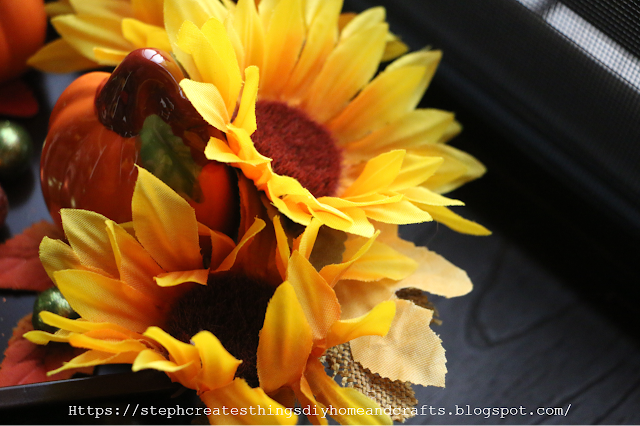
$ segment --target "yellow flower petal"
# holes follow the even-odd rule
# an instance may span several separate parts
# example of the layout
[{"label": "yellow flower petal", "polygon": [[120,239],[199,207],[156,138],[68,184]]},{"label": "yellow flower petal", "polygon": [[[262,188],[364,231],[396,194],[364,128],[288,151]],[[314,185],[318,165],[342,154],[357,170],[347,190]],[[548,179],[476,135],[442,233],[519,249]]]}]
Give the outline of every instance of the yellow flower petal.
[{"label": "yellow flower petal", "polygon": [[117,266],[120,280],[125,282],[137,290],[146,295],[159,299],[168,294],[162,291],[155,283],[153,277],[159,274],[163,273],[163,271],[138,241],[123,228],[109,220],[106,224]]},{"label": "yellow flower petal", "polygon": [[115,50],[131,50],[131,45],[121,34],[121,26],[120,19],[83,14],[77,14],[75,15],[63,15],[53,18],[51,21],[58,33],[75,49],[85,57],[91,60],[94,58],[93,52],[94,46],[100,46]]},{"label": "yellow flower petal", "polygon": [[23,337],[29,341],[35,344],[41,345],[45,345],[51,342],[69,342],[68,336],[64,336],[50,333],[39,330],[33,330],[23,334]]},{"label": "yellow flower petal", "polygon": [[96,61],[89,59],[82,55],[64,39],[61,38],[48,43],[32,56],[28,60],[28,65],[42,71],[54,73],[67,73],[75,71],[91,69],[99,66]]},{"label": "yellow flower petal", "polygon": [[163,10],[163,0],[131,0],[131,6],[134,17],[139,20],[156,26],[162,27],[164,23]]},{"label": "yellow flower petal", "polygon": [[392,301],[387,301],[379,304],[366,314],[360,317],[346,320],[342,320],[334,322],[331,327],[327,336],[327,347],[332,347],[352,340],[361,336],[372,335],[382,336],[387,335],[396,311],[396,304]]},{"label": "yellow flower petal", "polygon": [[303,102],[302,107],[310,116],[320,123],[325,123],[342,111],[353,97],[374,75],[378,67],[384,49],[387,24],[378,24],[345,39],[333,50],[327,59],[322,70],[310,90],[309,97]]},{"label": "yellow flower petal", "polygon": [[[324,63],[337,42],[337,35],[335,30],[342,5],[342,0],[325,0],[318,1],[312,16],[307,35],[301,54],[286,85],[283,89],[282,98],[286,98],[290,104],[297,104],[304,98],[313,82],[321,70]],[[307,0],[307,10],[312,9],[311,2]]]},{"label": "yellow flower petal", "polygon": [[124,17],[132,16],[133,10],[130,3],[125,1],[99,0],[93,0],[89,1],[85,0],[69,0],[69,2],[76,13],[83,14],[93,15],[97,17],[113,19],[118,19]]},{"label": "yellow flower petal", "polygon": [[463,218],[446,207],[440,206],[429,206],[423,205],[422,208],[428,212],[433,219],[443,224],[456,231],[463,233],[474,235],[490,235],[491,231],[479,224],[470,220]]},{"label": "yellow flower petal", "polygon": [[85,269],[77,255],[70,246],[59,240],[54,240],[45,236],[40,243],[40,259],[43,266],[49,277],[53,280],[53,273],[58,270],[73,269]]},{"label": "yellow flower petal", "polygon": [[[350,267],[340,278],[347,280],[374,281],[386,278],[396,280],[401,280],[412,274],[418,267],[418,263],[409,257],[402,254],[385,244],[375,241],[367,251],[357,258],[354,261]],[[348,252],[352,250],[356,239],[351,239],[346,242]]]},{"label": "yellow flower petal", "polygon": [[168,37],[164,28],[149,24],[136,19],[128,18],[122,19],[122,36],[137,48],[150,47],[159,49],[167,52],[171,51],[171,46]]},{"label": "yellow flower petal", "polygon": [[345,17],[342,17],[343,21],[343,28],[340,35],[341,39],[345,39],[351,37],[356,34],[384,22],[386,17],[386,12],[384,8],[385,7],[377,6],[368,9],[356,15],[352,15],[347,13]]},{"label": "yellow flower petal", "polygon": [[132,207],[133,219],[136,237],[158,264],[167,271],[193,270],[202,269],[202,258],[200,252],[197,223],[194,210],[187,202],[164,183],[144,169],[138,167],[138,175],[132,201]]},{"label": "yellow flower petal", "polygon": [[393,224],[401,224],[420,223],[430,221],[432,220],[431,214],[417,207],[409,201],[402,201],[394,204],[378,206],[378,205],[363,207],[363,209],[369,218],[381,222]]},{"label": "yellow flower petal", "polygon": [[383,72],[362,90],[358,95],[341,113],[327,125],[340,144],[356,140],[394,121],[415,107],[412,102],[416,95],[416,90],[422,81],[426,70],[425,66],[410,66]]},{"label": "yellow flower petal", "polygon": [[257,368],[261,388],[268,393],[272,392],[283,386],[290,385],[300,380],[313,345],[312,332],[305,318],[305,314],[297,299],[295,290],[289,282],[283,282],[276,290],[267,308],[263,327],[261,331],[257,355]]},{"label": "yellow flower petal", "polygon": [[99,365],[116,364],[131,364],[134,360],[137,354],[136,352],[127,352],[116,354],[90,350],[74,358],[58,369],[47,372],[47,376],[54,375],[62,371]]},{"label": "yellow flower petal", "polygon": [[261,97],[277,97],[286,83],[298,59],[305,40],[305,27],[301,0],[282,0],[277,3],[271,15],[265,38],[265,54],[261,71],[262,77]]},{"label": "yellow flower petal", "polygon": [[207,269],[198,269],[200,270],[188,271],[177,271],[156,275],[155,280],[158,287],[172,287],[191,282],[206,285],[208,280],[209,270]]},{"label": "yellow flower petal", "polygon": [[[156,351],[151,349],[140,352],[132,363],[132,371],[135,372],[147,369],[152,369],[169,373],[178,373],[183,370],[188,369],[193,367],[193,363],[191,362],[183,364],[176,364],[175,362],[169,361]],[[188,384],[182,383],[186,386]],[[186,382],[190,384],[191,382]]]},{"label": "yellow flower petal", "polygon": [[410,187],[399,191],[398,191],[406,199],[417,205],[422,205],[422,204],[434,206],[456,206],[465,205],[461,201],[445,197],[429,190],[423,187]]},{"label": "yellow flower petal", "polygon": [[199,392],[203,392],[225,386],[233,381],[234,376],[238,367],[243,361],[238,360],[226,350],[218,338],[208,331],[201,331],[192,337],[192,342],[198,350],[202,364],[202,370],[198,379],[203,384],[198,388]]},{"label": "yellow flower petal", "polygon": [[[272,399],[260,388],[252,388],[242,379],[236,379],[227,386],[203,393],[200,397],[205,404],[212,410],[212,414],[208,416],[210,424],[280,424],[295,425],[297,421],[297,416],[280,404]],[[262,406],[263,410],[257,408]]]},{"label": "yellow flower petal", "polygon": [[454,119],[453,113],[432,109],[419,109],[410,112],[386,126],[381,128],[361,139],[344,144],[346,151],[356,160],[361,160],[374,156],[392,149],[408,149],[437,143]]},{"label": "yellow flower petal", "polygon": [[239,67],[234,49],[222,21],[212,18],[205,22],[200,29],[193,22],[185,21],[181,27],[177,39],[178,46],[185,52],[192,55],[195,64],[200,73],[201,82],[212,84],[217,88],[224,102],[228,118],[233,114],[241,87],[242,81]]},{"label": "yellow flower petal", "polygon": [[253,224],[242,237],[241,241],[237,245],[219,266],[211,272],[220,272],[230,270],[234,265],[237,259],[242,256],[242,250],[249,246],[252,240],[267,224],[262,219],[256,218]]},{"label": "yellow flower petal", "polygon": [[93,56],[96,62],[103,65],[117,66],[127,56],[129,52],[125,50],[119,50],[111,49],[100,47],[95,47],[93,51]]},{"label": "yellow flower petal", "polygon": [[74,334],[69,337],[68,341],[72,346],[82,348],[100,351],[102,352],[116,354],[127,352],[140,352],[147,349],[146,345],[139,341],[131,339],[117,341],[112,339],[107,340],[105,339],[93,338],[87,335],[81,334]]},{"label": "yellow flower petal", "polygon": [[76,270],[55,271],[54,276],[59,289],[72,307],[81,317],[93,322],[110,322],[135,331],[141,331],[151,324],[158,324],[162,322],[163,315],[150,299],[131,287],[121,282],[90,271]]},{"label": "yellow flower petal", "polygon": [[319,402],[329,409],[328,414],[334,419],[342,424],[364,424],[368,425],[381,424],[391,425],[393,423],[390,417],[386,415],[378,404],[353,388],[345,387],[340,387],[333,379],[326,375],[324,368],[319,361],[309,362],[307,373],[307,377],[310,385]]},{"label": "yellow flower petal", "polygon": [[392,184],[399,174],[406,153],[402,150],[397,150],[382,154],[368,161],[363,171],[354,183],[343,192],[342,197],[346,197],[364,195],[386,190]]},{"label": "yellow flower petal", "polygon": [[423,185],[436,192],[441,193],[449,192],[472,180],[479,178],[486,172],[486,168],[482,163],[472,156],[460,150],[450,146],[442,144],[433,144],[420,147],[419,152],[422,155],[443,157],[444,162],[437,172]]},{"label": "yellow flower petal", "polygon": [[233,23],[235,29],[245,50],[245,56],[243,65],[245,68],[249,66],[254,65],[261,69],[262,66],[265,47],[265,34],[257,10],[255,0],[239,0],[237,6],[235,16]]},{"label": "yellow flower petal", "polygon": [[407,189],[412,189],[417,186],[422,184],[430,178],[439,169],[443,162],[443,158],[422,156],[408,153],[404,157],[401,170],[389,189],[393,191],[397,191]]},{"label": "yellow flower petal", "polygon": [[319,340],[324,338],[334,322],[340,318],[340,306],[333,290],[326,282],[309,262],[298,252],[293,252],[289,262],[287,277],[294,289],[313,333],[314,340]]},{"label": "yellow flower petal", "polygon": [[252,134],[257,129],[255,111],[255,104],[258,91],[259,79],[259,69],[253,65],[245,69],[245,83],[237,115],[233,122],[234,125],[245,130],[248,134]]},{"label": "yellow flower petal", "polygon": [[162,369],[162,371],[169,371],[174,372],[173,378],[181,383],[185,386],[194,389],[198,388],[196,378],[201,369],[201,362],[198,349],[193,345],[179,341],[158,327],[150,327],[142,334],[146,337],[149,337],[163,346],[168,351],[171,362],[180,369],[175,369],[171,364],[163,363],[161,359],[154,360],[149,353],[146,358],[137,359],[133,367],[138,369],[145,368]]},{"label": "yellow flower petal", "polygon": [[60,214],[62,218],[63,228],[70,245],[76,254],[81,263],[88,268],[101,271],[107,276],[114,278],[118,277],[119,275],[115,259],[111,251],[111,243],[106,228],[106,217],[92,211],[72,209],[61,209]]},{"label": "yellow flower petal", "polygon": [[212,84],[194,81],[187,79],[183,79],[180,83],[181,87],[190,101],[198,112],[209,124],[222,131],[226,131],[230,118],[224,99],[217,87]]},{"label": "yellow flower petal", "polygon": [[445,351],[440,339],[429,327],[433,315],[433,311],[416,306],[411,302],[404,300],[396,300],[397,311],[389,332],[385,337],[375,336],[365,336],[351,341],[351,349],[354,359],[364,367],[387,378],[404,382],[409,382],[425,386],[437,386],[444,387],[445,383],[446,365]]},{"label": "yellow flower petal", "polygon": [[47,311],[42,311],[40,314],[41,319],[47,324],[60,329],[72,332],[80,333],[89,332],[94,332],[102,330],[112,330],[132,338],[141,338],[141,335],[119,325],[108,323],[91,322],[83,319],[69,319]]}]

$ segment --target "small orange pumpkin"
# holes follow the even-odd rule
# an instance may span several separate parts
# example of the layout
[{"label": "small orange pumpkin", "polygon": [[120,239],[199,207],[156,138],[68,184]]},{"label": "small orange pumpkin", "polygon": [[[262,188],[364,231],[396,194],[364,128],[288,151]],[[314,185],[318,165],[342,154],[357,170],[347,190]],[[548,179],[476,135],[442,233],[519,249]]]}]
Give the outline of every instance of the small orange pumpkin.
[{"label": "small orange pumpkin", "polygon": [[[206,160],[202,152],[191,146],[195,138],[203,146],[208,136],[217,130],[208,126],[182,94],[178,83],[183,74],[169,56],[153,49],[141,49],[131,53],[113,73],[94,72],[83,75],[74,81],[60,96],[51,114],[48,133],[41,155],[41,184],[44,197],[53,219],[60,225],[60,208],[79,208],[95,211],[119,223],[131,221],[131,201],[137,175],[136,164],[146,166],[141,150],[146,120],[151,114],[173,141],[178,137],[178,148],[186,150],[189,163],[194,165],[199,174],[186,182],[194,187],[193,198],[186,197],[195,209],[197,220],[211,228],[231,235],[237,230],[239,212],[236,176],[231,168],[223,164]],[[161,157],[172,149],[162,145]],[[154,156],[154,144],[144,148]],[[158,129],[154,128],[149,134],[155,135]]]},{"label": "small orange pumpkin", "polygon": [[6,81],[19,75],[26,69],[27,59],[37,51],[44,43],[46,34],[47,18],[43,0],[1,0],[0,5],[0,82]]}]

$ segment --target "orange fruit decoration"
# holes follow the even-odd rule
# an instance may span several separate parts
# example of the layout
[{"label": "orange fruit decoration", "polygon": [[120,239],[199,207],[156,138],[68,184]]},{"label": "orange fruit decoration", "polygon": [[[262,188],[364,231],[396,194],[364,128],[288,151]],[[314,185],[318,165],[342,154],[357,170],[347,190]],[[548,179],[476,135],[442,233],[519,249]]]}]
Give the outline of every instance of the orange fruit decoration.
[{"label": "orange fruit decoration", "polygon": [[112,74],[104,72],[92,72],[79,77],[62,93],[51,114],[48,133],[41,156],[41,184],[44,197],[54,221],[61,223],[59,209],[64,208],[77,208],[95,211],[119,223],[132,221],[131,201],[137,176],[137,164],[149,170],[189,201],[195,210],[198,221],[213,229],[233,236],[239,223],[238,188],[235,173],[227,165],[207,160],[202,152],[210,136],[218,132],[203,120],[184,95],[178,83],[183,77],[179,68],[169,55],[154,49],[138,49],[127,56]]},{"label": "orange fruit decoration", "polygon": [[32,55],[43,45],[46,36],[47,18],[43,0],[1,0],[0,5],[0,82],[6,81],[20,75],[26,68],[27,59]]}]

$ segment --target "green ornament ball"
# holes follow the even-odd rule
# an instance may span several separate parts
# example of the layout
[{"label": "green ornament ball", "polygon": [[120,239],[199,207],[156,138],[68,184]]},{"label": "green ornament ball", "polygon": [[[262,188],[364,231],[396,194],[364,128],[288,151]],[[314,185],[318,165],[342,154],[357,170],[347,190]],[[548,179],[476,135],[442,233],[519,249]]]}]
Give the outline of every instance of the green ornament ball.
[{"label": "green ornament ball", "polygon": [[55,287],[52,287],[40,293],[34,304],[32,319],[32,323],[35,330],[41,330],[53,333],[57,331],[58,329],[44,323],[39,314],[44,311],[48,311],[63,317],[71,319],[79,318],[79,316],[71,307],[59,290]]},{"label": "green ornament ball", "polygon": [[20,125],[11,121],[0,121],[0,179],[6,179],[11,178],[23,172],[29,165],[31,156],[33,149],[33,144],[29,133]]}]

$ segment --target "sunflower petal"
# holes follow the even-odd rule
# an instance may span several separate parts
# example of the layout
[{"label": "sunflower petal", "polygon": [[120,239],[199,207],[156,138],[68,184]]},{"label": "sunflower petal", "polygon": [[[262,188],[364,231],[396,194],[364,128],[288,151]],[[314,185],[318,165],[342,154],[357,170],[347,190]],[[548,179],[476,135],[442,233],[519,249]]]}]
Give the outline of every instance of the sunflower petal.
[{"label": "sunflower petal", "polygon": [[198,389],[200,392],[214,389],[222,387],[232,382],[237,369],[242,362],[238,360],[227,351],[217,337],[208,331],[202,331],[192,337],[192,342],[198,350],[202,364],[202,369],[199,379],[200,384]]},{"label": "sunflower petal", "polygon": [[[252,388],[242,379],[236,379],[227,386],[203,393],[200,397],[205,404],[212,410],[212,414],[208,416],[210,424],[280,424],[295,425],[297,421],[297,416],[280,404],[269,397],[260,387]],[[269,407],[270,410],[260,410],[256,407]]]},{"label": "sunflower petal", "polygon": [[99,365],[116,364],[132,364],[137,354],[136,352],[127,352],[116,354],[90,350],[74,358],[58,369],[47,372],[48,377],[54,375],[62,371]]},{"label": "sunflower petal", "polygon": [[327,336],[327,347],[332,347],[352,340],[362,336],[371,335],[383,336],[387,334],[393,320],[396,310],[396,304],[392,301],[386,301],[379,304],[366,314],[360,317],[347,320],[342,320],[334,322],[331,327]]},{"label": "sunflower petal", "polygon": [[211,125],[221,131],[226,131],[230,118],[223,96],[215,85],[203,82],[199,82],[187,79],[183,79],[179,84],[184,91],[187,97],[201,116]]},{"label": "sunflower petal", "polygon": [[75,71],[92,69],[99,66],[97,62],[87,58],[80,53],[64,39],[60,38],[47,44],[30,57],[27,62],[28,65],[42,71],[54,73],[67,73]]},{"label": "sunflower petal", "polygon": [[120,280],[124,281],[142,293],[157,298],[161,298],[163,292],[158,287],[154,281],[153,277],[162,273],[163,271],[136,239],[120,226],[109,220],[106,224],[117,266]]},{"label": "sunflower petal", "polygon": [[265,54],[261,70],[262,78],[261,96],[268,97],[277,97],[285,85],[298,59],[305,40],[305,28],[302,0],[281,0],[275,7],[271,16],[265,39]]},{"label": "sunflower petal", "polygon": [[298,299],[306,316],[308,322],[313,332],[313,336],[314,340],[320,340],[324,338],[334,322],[340,318],[340,306],[333,290],[307,260],[299,252],[294,251],[289,261],[289,266],[287,276],[288,280],[295,290]]},{"label": "sunflower petal", "polygon": [[337,139],[339,144],[344,144],[350,141],[357,140],[370,133],[383,127],[387,124],[395,121],[414,107],[408,100],[414,98],[417,86],[422,82],[426,69],[421,66],[414,66],[400,68],[382,73],[363,89],[349,105],[334,119],[327,125]]},{"label": "sunflower petal", "polygon": [[245,69],[245,82],[237,115],[233,122],[234,125],[245,130],[249,135],[255,132],[256,128],[257,128],[255,110],[255,104],[258,92],[259,78],[259,69],[253,65]]},{"label": "sunflower petal", "polygon": [[223,23],[217,19],[211,17],[200,29],[192,21],[185,21],[180,28],[176,44],[185,52],[191,54],[199,71],[202,82],[214,85],[220,93],[229,117],[233,114],[241,87],[242,81],[235,52]]},{"label": "sunflower petal", "polygon": [[474,235],[489,235],[492,233],[487,228],[473,221],[463,218],[446,207],[442,206],[423,205],[422,208],[427,211],[430,216],[435,220],[458,232]]},{"label": "sunflower petal", "polygon": [[191,282],[206,285],[207,283],[209,271],[208,269],[198,269],[200,270],[186,271],[176,271],[157,275],[154,279],[158,287],[162,288],[167,287],[172,287]]},{"label": "sunflower petal", "polygon": [[94,58],[93,51],[94,46],[99,46],[115,50],[122,50],[131,51],[131,44],[121,35],[121,22],[119,18],[113,18],[84,14],[76,14],[74,15],[64,15],[53,18],[51,21],[57,32],[75,49],[85,57],[91,60]]},{"label": "sunflower petal", "polygon": [[55,240],[45,236],[41,241],[39,250],[40,254],[40,260],[49,277],[53,280],[53,273],[56,271],[70,269],[85,269],[77,255],[70,246],[59,240]]},{"label": "sunflower petal", "polygon": [[[325,373],[324,368],[318,360],[310,362],[307,372],[307,378],[312,390],[319,402],[329,408],[328,414],[337,421],[343,424],[365,424],[369,425],[378,424],[384,424],[389,425],[394,424],[388,414],[387,416],[378,404],[353,388],[345,387],[341,387]],[[348,409],[353,410],[341,410],[341,408]],[[339,414],[346,411],[347,414]],[[368,412],[372,414],[365,414]]]},{"label": "sunflower petal", "polygon": [[300,380],[313,345],[312,332],[305,318],[305,314],[297,299],[295,290],[289,282],[283,282],[276,290],[267,308],[264,324],[260,334],[257,356],[257,368],[261,388],[268,393],[276,390],[283,386],[290,385]]},{"label": "sunflower petal", "polygon": [[[396,280],[402,280],[415,272],[418,267],[418,263],[411,258],[402,254],[385,244],[375,241],[367,251],[355,259],[351,266],[341,277],[340,279],[366,281],[374,281],[386,278]],[[347,240],[347,252],[354,242],[353,240]]]},{"label": "sunflower petal", "polygon": [[140,21],[136,19],[128,18],[122,19],[122,33],[124,38],[137,48],[150,47],[159,49],[167,52],[171,51],[171,46],[166,32],[163,28]]},{"label": "sunflower petal", "polygon": [[143,331],[148,325],[161,323],[163,317],[158,308],[154,306],[153,301],[136,290],[119,281],[104,276],[95,272],[78,270],[55,271],[54,276],[59,289],[72,307],[81,317],[93,322],[111,322],[135,331]]},{"label": "sunflower petal", "polygon": [[378,24],[345,39],[337,46],[328,57],[321,71],[311,88],[309,97],[303,102],[302,107],[310,116],[320,123],[325,123],[343,110],[358,91],[369,82],[377,70],[384,49],[387,24]]},{"label": "sunflower petal", "polygon": [[396,179],[401,169],[404,158],[406,154],[404,150],[397,150],[382,154],[368,161],[363,171],[353,184],[343,192],[342,197],[347,198],[351,196],[356,196],[370,194],[386,190]]},{"label": "sunflower petal", "polygon": [[167,271],[194,270],[201,269],[203,264],[200,252],[197,223],[194,210],[186,201],[161,181],[143,168],[138,168],[138,177],[133,195],[132,206],[133,220],[136,237],[153,258],[161,267]]},{"label": "sunflower petal", "polygon": [[245,50],[245,54],[244,67],[254,65],[261,69],[263,61],[265,48],[265,35],[256,6],[255,0],[239,0],[237,6],[233,23],[235,29]]},{"label": "sunflower petal", "polygon": [[108,234],[106,231],[106,222],[108,219],[101,215],[91,211],[75,209],[61,209],[60,214],[62,218],[63,229],[71,247],[76,254],[82,265],[92,269],[103,271],[105,275],[114,278],[118,277],[118,271],[114,256],[111,250],[111,245]]},{"label": "sunflower petal", "polygon": [[[201,369],[201,362],[198,349],[193,345],[179,341],[158,327],[150,327],[142,334],[146,337],[153,339],[165,348],[168,352],[170,357],[170,361],[178,367],[182,367],[178,371],[176,370],[175,378],[185,386],[193,388],[196,384],[195,380],[197,375]],[[159,369],[157,366],[143,368],[150,368]],[[173,368],[168,364],[162,366]],[[137,366],[144,365],[138,362]]]},{"label": "sunflower petal", "polygon": [[373,132],[362,139],[345,144],[345,150],[358,161],[394,149],[409,149],[437,143],[454,119],[453,113],[432,109],[419,109],[410,112],[391,123]]},{"label": "sunflower petal", "polygon": [[[302,100],[308,92],[309,88],[321,70],[324,63],[336,44],[338,36],[336,29],[342,5],[342,0],[316,1],[316,6],[311,18],[307,36],[299,59],[285,87],[282,96],[294,104]],[[311,2],[307,1],[307,9],[312,9]]]}]

